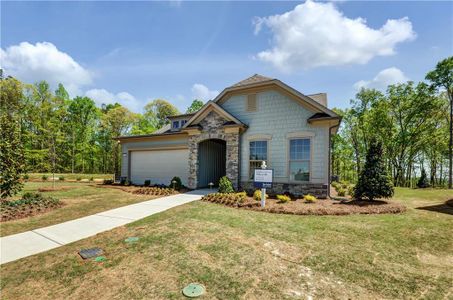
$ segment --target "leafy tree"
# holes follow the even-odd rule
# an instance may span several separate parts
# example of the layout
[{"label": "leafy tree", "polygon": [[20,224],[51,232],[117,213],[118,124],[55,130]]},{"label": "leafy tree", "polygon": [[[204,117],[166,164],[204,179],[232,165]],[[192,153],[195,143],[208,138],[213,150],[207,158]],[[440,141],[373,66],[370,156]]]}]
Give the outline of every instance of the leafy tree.
[{"label": "leafy tree", "polygon": [[426,75],[426,79],[430,81],[433,87],[437,88],[441,87],[445,89],[449,100],[450,100],[450,116],[449,121],[450,125],[449,134],[449,152],[448,156],[449,162],[449,178],[448,187],[451,189],[453,186],[453,181],[452,177],[453,171],[453,55],[441,61],[437,64],[435,69]]},{"label": "leafy tree", "polygon": [[162,99],[156,99],[146,105],[144,109],[145,111],[144,116],[154,128],[160,128],[169,123],[168,117],[180,114],[177,108],[167,101]]},{"label": "leafy tree", "polygon": [[427,176],[426,172],[424,168],[422,168],[421,173],[421,175],[417,183],[417,187],[421,188],[425,188],[429,187],[428,179]]},{"label": "leafy tree", "polygon": [[0,80],[0,104],[2,108],[0,115],[0,136],[1,140],[0,147],[0,199],[12,196],[21,190],[23,185],[20,179],[21,174],[25,172],[24,155],[24,150],[22,141],[20,121],[21,104],[21,100],[23,96],[21,83],[17,80],[13,78],[8,78],[4,80]]},{"label": "leafy tree", "polygon": [[192,113],[196,112],[204,106],[204,104],[202,100],[195,99],[189,107],[186,112],[187,113]]},{"label": "leafy tree", "polygon": [[354,197],[357,199],[367,198],[370,202],[378,198],[388,198],[392,197],[394,193],[394,189],[390,179],[387,174],[384,163],[382,147],[382,144],[373,140],[370,144],[367,154],[365,164],[354,191]]},{"label": "leafy tree", "polygon": [[130,134],[133,135],[140,135],[149,134],[153,133],[156,129],[147,118],[140,114],[136,114],[134,122],[133,122]]}]

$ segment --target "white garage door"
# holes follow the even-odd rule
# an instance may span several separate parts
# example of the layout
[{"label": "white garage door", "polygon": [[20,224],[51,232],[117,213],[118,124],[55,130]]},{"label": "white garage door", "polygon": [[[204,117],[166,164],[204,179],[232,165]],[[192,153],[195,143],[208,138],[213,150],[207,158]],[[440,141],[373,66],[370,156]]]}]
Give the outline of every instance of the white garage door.
[{"label": "white garage door", "polygon": [[150,180],[152,184],[162,184],[169,185],[171,180],[175,175],[181,178],[183,184],[187,186],[189,164],[188,163],[188,149],[179,149],[177,150],[166,150],[144,151],[132,151],[130,161],[131,182],[134,184],[143,184],[145,180]]}]

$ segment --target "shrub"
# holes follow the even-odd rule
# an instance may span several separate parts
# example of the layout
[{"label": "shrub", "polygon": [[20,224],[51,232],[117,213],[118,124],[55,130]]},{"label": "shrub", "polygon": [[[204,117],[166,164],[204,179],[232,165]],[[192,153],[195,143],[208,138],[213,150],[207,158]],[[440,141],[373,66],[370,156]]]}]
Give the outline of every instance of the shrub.
[{"label": "shrub", "polygon": [[[253,193],[253,197],[256,201],[260,201],[261,199],[261,190],[255,190],[254,195]],[[268,194],[265,194],[265,199],[269,198],[268,197]]]},{"label": "shrub", "polygon": [[125,185],[127,180],[125,177],[121,177],[120,182],[121,185]]},{"label": "shrub", "polygon": [[145,180],[144,182],[144,186],[148,186],[147,187],[151,185],[151,180]]},{"label": "shrub", "polygon": [[233,193],[234,191],[233,186],[231,182],[227,176],[224,176],[220,178],[219,185],[219,190],[218,188],[219,193]]},{"label": "shrub", "polygon": [[94,181],[94,179],[95,178],[91,177],[90,176],[89,181]]},{"label": "shrub", "polygon": [[354,196],[354,186],[352,185],[350,185],[347,190],[347,194],[352,197]]},{"label": "shrub", "polygon": [[64,181],[65,180],[64,176],[59,176],[58,179],[59,177],[59,181]]},{"label": "shrub", "polygon": [[104,185],[109,185],[113,184],[113,180],[111,179],[104,179],[103,182]]},{"label": "shrub", "polygon": [[341,184],[338,182],[334,181],[330,184],[336,189],[334,190],[338,190],[340,188]]},{"label": "shrub", "polygon": [[78,181],[81,181],[82,178],[79,176],[75,179]]},{"label": "shrub", "polygon": [[429,184],[426,172],[424,168],[422,168],[421,173],[421,175],[417,183],[417,187],[420,188],[426,188],[430,186],[430,184]]},{"label": "shrub", "polygon": [[28,174],[24,174],[23,177],[24,180],[28,180],[29,179],[29,175]]},{"label": "shrub", "polygon": [[132,183],[128,180],[125,180],[124,185],[126,186],[130,186],[131,184]]},{"label": "shrub", "polygon": [[43,174],[41,178],[43,181],[47,181],[48,177],[48,176],[44,174],[44,176]]},{"label": "shrub", "polygon": [[306,200],[304,201],[308,203],[313,203],[317,201],[317,198],[315,196],[308,194],[303,196],[305,197],[302,199]]},{"label": "shrub", "polygon": [[278,195],[276,196],[280,203],[286,203],[290,201],[292,199],[288,196],[284,195]]},{"label": "shrub", "polygon": [[174,189],[176,190],[180,190],[182,186],[182,182],[180,178],[180,177],[175,176],[175,178],[174,176],[170,182],[170,185],[169,186]]},{"label": "shrub", "polygon": [[385,167],[383,156],[382,145],[380,142],[372,141],[368,150],[367,153],[365,165],[359,177],[354,193],[354,197],[357,199],[361,199],[366,198],[371,201],[377,198],[389,198],[393,196],[394,190],[391,180],[388,176]]},{"label": "shrub", "polygon": [[346,195],[346,190],[342,188],[339,188],[337,191],[338,196],[342,196],[342,197]]}]

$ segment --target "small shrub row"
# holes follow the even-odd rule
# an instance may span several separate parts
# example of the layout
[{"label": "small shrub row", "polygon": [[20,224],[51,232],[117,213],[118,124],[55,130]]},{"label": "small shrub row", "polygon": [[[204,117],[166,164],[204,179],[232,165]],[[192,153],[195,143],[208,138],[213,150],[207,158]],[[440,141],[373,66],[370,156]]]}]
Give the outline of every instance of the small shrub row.
[{"label": "small shrub row", "polygon": [[305,202],[310,203],[314,203],[318,200],[317,199],[315,196],[308,194],[303,197],[303,198]]},{"label": "small shrub row", "polygon": [[[255,190],[255,192],[253,194],[253,199],[257,201],[261,201],[261,190]],[[267,198],[269,197],[267,193],[265,195],[265,199],[269,199]]]},{"label": "small shrub row", "polygon": [[203,197],[202,200],[214,203],[224,204],[230,206],[240,206],[240,205],[245,203],[246,197],[246,193],[244,192],[240,192],[236,193],[215,193],[209,194]]},{"label": "small shrub row", "polygon": [[171,195],[175,193],[175,190],[169,188],[155,187],[144,187],[140,188],[137,188],[139,189],[133,191],[132,193],[136,194],[151,195],[155,195],[164,196]]},{"label": "small shrub row", "polygon": [[286,203],[290,201],[292,199],[289,196],[285,195],[277,195],[276,197],[279,201],[277,202],[282,203]]}]

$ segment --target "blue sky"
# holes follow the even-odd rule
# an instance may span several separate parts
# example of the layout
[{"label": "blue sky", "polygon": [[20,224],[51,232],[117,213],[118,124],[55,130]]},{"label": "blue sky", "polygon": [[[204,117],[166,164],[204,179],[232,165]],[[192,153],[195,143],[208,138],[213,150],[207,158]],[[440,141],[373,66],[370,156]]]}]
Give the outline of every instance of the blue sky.
[{"label": "blue sky", "polygon": [[137,112],[149,101],[156,98],[166,98],[183,112],[195,97],[207,100],[226,87],[256,73],[280,79],[305,94],[328,92],[329,107],[347,107],[350,99],[361,86],[382,88],[389,83],[411,80],[418,81],[442,59],[453,54],[453,2],[447,2],[311,2],[93,2],[3,2],[1,4],[1,64],[6,73],[28,82],[46,79],[54,86],[61,80],[72,94],[89,95],[99,103],[117,101]]}]

